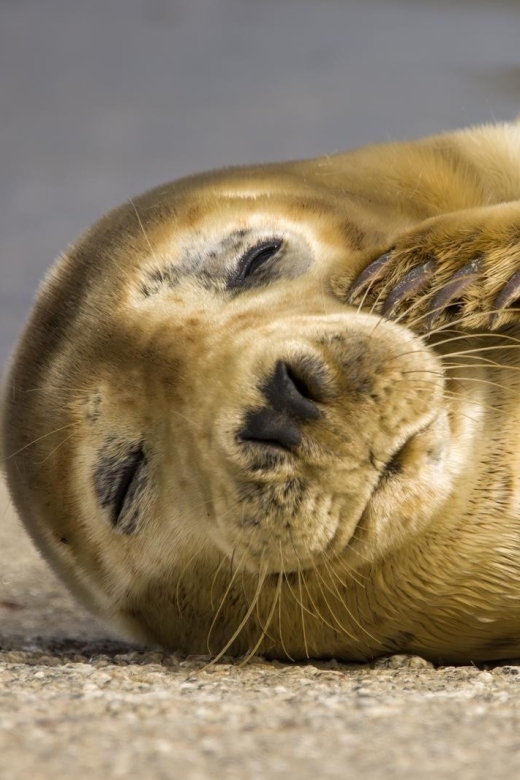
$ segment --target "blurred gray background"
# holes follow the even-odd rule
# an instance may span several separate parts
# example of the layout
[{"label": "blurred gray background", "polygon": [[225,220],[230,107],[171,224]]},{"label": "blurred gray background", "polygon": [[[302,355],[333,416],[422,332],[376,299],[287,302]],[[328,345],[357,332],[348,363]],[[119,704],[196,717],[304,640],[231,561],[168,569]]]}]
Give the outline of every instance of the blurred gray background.
[{"label": "blurred gray background", "polygon": [[2,366],[27,314],[36,286],[55,255],[109,207],[162,181],[205,168],[265,160],[310,156],[389,138],[409,138],[479,122],[509,119],[520,113],[520,0],[253,0],[0,0],[0,362]]}]

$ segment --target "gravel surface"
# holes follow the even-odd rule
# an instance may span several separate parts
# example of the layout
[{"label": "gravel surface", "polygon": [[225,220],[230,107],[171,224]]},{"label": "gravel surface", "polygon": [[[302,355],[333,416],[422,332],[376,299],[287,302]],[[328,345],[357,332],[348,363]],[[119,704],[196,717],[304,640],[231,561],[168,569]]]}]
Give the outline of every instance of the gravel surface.
[{"label": "gravel surface", "polygon": [[212,667],[207,657],[188,657],[132,647],[118,640],[73,602],[33,548],[14,516],[4,489],[0,486],[0,777],[5,780],[65,778],[175,778],[223,780],[243,778],[375,778],[385,780],[439,778],[511,780],[520,775],[520,661],[490,668],[462,667],[435,668],[418,657],[395,656],[367,666],[316,662],[300,665],[271,663],[259,658],[244,667],[228,658]]}]

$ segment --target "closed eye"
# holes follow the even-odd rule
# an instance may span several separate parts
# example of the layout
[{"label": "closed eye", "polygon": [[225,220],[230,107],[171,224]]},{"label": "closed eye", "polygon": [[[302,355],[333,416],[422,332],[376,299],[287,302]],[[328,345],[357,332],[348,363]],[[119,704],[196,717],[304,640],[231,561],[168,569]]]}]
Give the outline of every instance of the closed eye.
[{"label": "closed eye", "polygon": [[238,267],[238,272],[234,280],[235,285],[239,284],[254,275],[256,271],[276,254],[282,245],[282,239],[273,239],[262,242],[251,248],[241,257]]},{"label": "closed eye", "polygon": [[143,468],[146,464],[146,456],[142,446],[139,445],[125,453],[124,457],[109,458],[102,461],[96,470],[94,477],[97,496],[102,507],[107,509],[109,513],[109,518],[112,526],[125,532],[125,517],[127,512],[140,489],[140,476]]},{"label": "closed eye", "polygon": [[127,498],[131,497],[131,489],[139,470],[145,460],[145,455],[141,446],[128,455],[126,459],[119,465],[114,475],[115,487],[114,495],[112,500],[111,517],[113,525],[117,526],[124,510]]}]

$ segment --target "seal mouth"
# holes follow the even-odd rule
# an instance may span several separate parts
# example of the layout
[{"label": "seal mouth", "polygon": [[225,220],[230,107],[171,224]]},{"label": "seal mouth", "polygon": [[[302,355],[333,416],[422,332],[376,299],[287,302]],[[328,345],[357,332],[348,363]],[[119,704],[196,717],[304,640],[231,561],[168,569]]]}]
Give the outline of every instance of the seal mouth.
[{"label": "seal mouth", "polygon": [[406,454],[411,442],[417,435],[425,430],[428,426],[410,435],[403,444],[399,446],[391,457],[387,461],[381,470],[379,478],[371,494],[370,498],[381,489],[383,485],[403,471]]},{"label": "seal mouth", "polygon": [[369,503],[374,494],[378,492],[392,479],[404,472],[406,460],[412,445],[418,436],[424,434],[432,428],[438,420],[438,415],[436,417],[409,435],[403,443],[395,451],[389,458],[381,471],[378,481],[373,490],[369,499]]},{"label": "seal mouth", "polygon": [[[419,478],[426,485],[430,479],[421,477],[433,465],[437,465],[442,460],[446,439],[442,434],[446,430],[443,424],[444,413],[440,412],[411,432],[406,438],[383,463],[376,463],[372,452],[369,457],[370,462],[379,475],[362,509],[350,520],[348,533],[340,523],[322,553],[325,558],[331,559],[344,554],[357,548],[357,544],[368,530],[373,543],[382,527],[387,528],[398,522],[403,510],[413,493],[409,486]],[[382,498],[385,514],[383,527],[380,523],[381,504],[377,505]],[[376,545],[387,544],[380,538]],[[363,553],[362,561],[368,560]],[[433,438],[427,435],[431,432],[434,434]],[[387,488],[391,493],[385,495]]]},{"label": "seal mouth", "polygon": [[[404,442],[400,445],[388,459],[381,470],[378,480],[371,492],[359,523],[361,523],[373,499],[383,491],[387,485],[393,481],[406,471],[407,461],[413,457],[413,449],[419,437],[423,436],[433,429],[440,421],[443,415],[440,413],[423,425],[409,435]],[[438,458],[438,447],[432,447],[430,444],[419,456],[421,461],[419,468],[423,467],[423,462],[434,460]],[[374,467],[378,469],[377,464],[373,463]]]}]

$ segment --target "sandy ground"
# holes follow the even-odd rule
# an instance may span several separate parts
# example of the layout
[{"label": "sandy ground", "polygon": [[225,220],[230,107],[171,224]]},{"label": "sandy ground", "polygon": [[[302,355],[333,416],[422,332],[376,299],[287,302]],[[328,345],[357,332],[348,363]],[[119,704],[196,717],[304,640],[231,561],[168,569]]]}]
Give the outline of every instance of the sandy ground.
[{"label": "sandy ground", "polygon": [[214,780],[238,778],[362,778],[366,779],[485,778],[512,780],[520,775],[520,662],[492,668],[448,667],[437,669],[418,657],[395,656],[370,666],[342,665],[335,662],[285,665],[258,660],[244,667],[228,660],[208,668],[206,658],[180,656],[130,647],[112,636],[72,600],[35,551],[13,514],[4,487],[0,487],[0,777],[4,780],[66,778],[210,778]]}]

